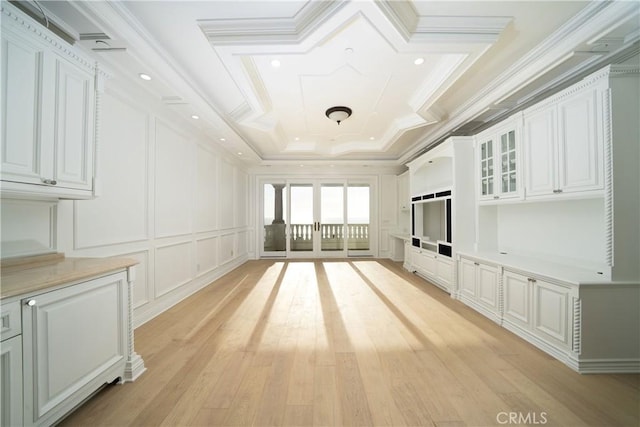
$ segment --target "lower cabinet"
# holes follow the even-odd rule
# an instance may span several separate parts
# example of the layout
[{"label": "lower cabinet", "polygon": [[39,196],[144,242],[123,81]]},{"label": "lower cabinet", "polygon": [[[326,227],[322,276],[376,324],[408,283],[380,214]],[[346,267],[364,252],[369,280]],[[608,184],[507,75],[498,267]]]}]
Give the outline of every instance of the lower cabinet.
[{"label": "lower cabinet", "polygon": [[410,249],[412,269],[448,292],[451,292],[454,281],[454,263],[451,258],[437,254],[431,251],[415,248]]},{"label": "lower cabinet", "polygon": [[499,271],[497,267],[492,265],[482,263],[464,258],[460,258],[459,267],[458,298],[478,311],[500,323]]},{"label": "lower cabinet", "polygon": [[542,349],[560,359],[566,361],[575,360],[576,355],[572,353],[574,348],[579,348],[579,344],[574,346],[574,324],[578,321],[573,317],[578,310],[574,310],[574,304],[578,297],[577,287],[543,280],[534,275],[528,276],[512,271],[505,267],[488,264],[460,255],[459,262],[458,287],[457,298],[466,304]]},{"label": "lower cabinet", "polygon": [[573,309],[578,300],[578,290],[575,286],[549,282],[533,276],[526,276],[505,269],[503,277],[503,308],[503,325],[547,352],[562,360],[573,364],[578,355],[573,352],[575,348],[580,348],[579,336],[574,336],[575,326],[580,320],[574,317],[580,313]]},{"label": "lower cabinet", "polygon": [[123,314],[127,312],[127,276],[125,271],[22,299],[22,314],[24,349],[23,359],[24,367],[24,424],[29,425],[51,424],[77,405],[102,385],[124,377],[125,365],[127,358],[127,323]]},{"label": "lower cabinet", "polygon": [[23,425],[23,405],[22,396],[23,392],[22,363],[22,337],[19,335],[2,341],[0,345],[0,367],[1,371],[0,380],[0,400],[2,403],[2,409],[0,412],[0,422],[2,426],[18,426]]}]

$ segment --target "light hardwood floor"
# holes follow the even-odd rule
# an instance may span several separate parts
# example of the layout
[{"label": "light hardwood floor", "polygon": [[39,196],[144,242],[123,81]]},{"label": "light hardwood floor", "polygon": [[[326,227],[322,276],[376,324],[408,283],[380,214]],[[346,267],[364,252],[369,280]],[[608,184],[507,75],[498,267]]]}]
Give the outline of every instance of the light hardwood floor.
[{"label": "light hardwood floor", "polygon": [[640,418],[640,375],[580,375],[459,302],[429,283],[403,270],[400,264],[385,260],[336,260],[290,261],[252,260],[136,330],[136,351],[141,354],[148,369],[135,383],[108,386],[67,418],[62,425],[173,426],[181,425],[270,426],[406,426],[491,426],[525,424],[567,426],[638,426]]}]

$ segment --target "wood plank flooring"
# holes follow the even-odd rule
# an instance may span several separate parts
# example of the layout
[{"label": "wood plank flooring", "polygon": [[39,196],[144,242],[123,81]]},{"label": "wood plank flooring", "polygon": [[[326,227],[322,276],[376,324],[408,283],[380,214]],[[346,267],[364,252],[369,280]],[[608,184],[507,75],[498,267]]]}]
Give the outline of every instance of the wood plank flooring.
[{"label": "wood plank flooring", "polygon": [[640,422],[640,375],[580,375],[457,301],[434,286],[403,270],[400,264],[385,260],[334,260],[288,261],[259,260],[249,262],[134,331],[136,350],[143,357],[148,370],[134,383],[107,386],[62,422],[64,426],[196,426],[493,426],[517,424],[567,426],[638,426]]}]

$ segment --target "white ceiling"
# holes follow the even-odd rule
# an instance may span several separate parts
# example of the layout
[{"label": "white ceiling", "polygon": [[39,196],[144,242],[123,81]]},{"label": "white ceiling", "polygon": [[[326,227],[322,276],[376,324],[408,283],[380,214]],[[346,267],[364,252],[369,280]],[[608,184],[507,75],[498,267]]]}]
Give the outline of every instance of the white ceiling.
[{"label": "white ceiling", "polygon": [[[117,79],[134,79],[142,71],[154,77],[145,89],[190,121],[193,113],[201,117],[196,125],[216,143],[252,163],[267,164],[308,161],[325,162],[400,164],[452,132],[482,126],[540,94],[558,87],[615,55],[624,59],[638,53],[638,2],[607,3],[578,1],[469,1],[226,1],[198,1],[44,2],[47,11],[69,25],[76,34],[105,33],[110,47],[127,49],[93,52],[111,69]],[[325,109],[337,105],[349,106],[354,114],[339,125],[325,117]],[[80,42],[88,49],[97,48],[94,40]],[[418,66],[413,62],[419,57],[425,61]]]}]

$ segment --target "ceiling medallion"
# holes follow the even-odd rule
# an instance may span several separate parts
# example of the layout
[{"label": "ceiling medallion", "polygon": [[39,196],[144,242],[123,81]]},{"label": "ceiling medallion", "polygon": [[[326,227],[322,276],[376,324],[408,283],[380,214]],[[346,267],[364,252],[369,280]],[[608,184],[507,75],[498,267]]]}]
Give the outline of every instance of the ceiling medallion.
[{"label": "ceiling medallion", "polygon": [[335,106],[326,110],[326,116],[330,119],[337,122],[339,126],[339,124],[344,120],[350,117],[353,111],[348,107],[342,106]]}]

